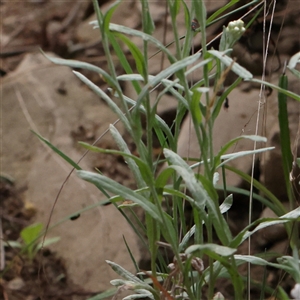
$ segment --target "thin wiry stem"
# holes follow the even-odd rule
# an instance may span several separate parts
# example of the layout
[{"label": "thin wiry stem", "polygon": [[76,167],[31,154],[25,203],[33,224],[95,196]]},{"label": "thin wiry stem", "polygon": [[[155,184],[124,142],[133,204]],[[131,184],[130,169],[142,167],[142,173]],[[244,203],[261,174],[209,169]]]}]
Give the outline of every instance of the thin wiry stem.
[{"label": "thin wiry stem", "polygon": [[[267,60],[271,33],[274,15],[276,4],[276,0],[273,0],[273,8],[268,32],[267,41],[266,40],[266,24],[267,8],[267,4],[265,0],[264,4],[264,8],[263,31],[263,63],[262,80],[265,80]],[[256,157],[255,152],[252,157],[251,178],[250,188],[249,209],[249,225],[251,224],[252,218],[253,196],[253,190],[254,186],[253,186],[255,167],[255,163]],[[265,95],[265,85],[261,84],[259,96],[256,122],[255,131],[255,135],[258,135],[259,129],[259,123],[261,115],[260,114],[261,109],[261,105],[265,103],[266,100]],[[249,261],[248,265],[247,276],[248,276],[247,285],[247,296],[249,300],[251,299],[250,290],[251,292],[251,265]],[[251,236],[249,236],[248,241],[248,255],[251,255]],[[253,149],[256,150],[257,146],[257,142],[255,140]]]}]

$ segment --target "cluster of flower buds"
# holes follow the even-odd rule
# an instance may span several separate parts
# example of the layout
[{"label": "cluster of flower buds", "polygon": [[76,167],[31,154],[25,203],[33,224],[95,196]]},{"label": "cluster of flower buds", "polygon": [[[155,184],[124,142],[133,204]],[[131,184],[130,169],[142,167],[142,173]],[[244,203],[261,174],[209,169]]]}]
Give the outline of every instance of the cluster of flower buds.
[{"label": "cluster of flower buds", "polygon": [[223,28],[223,33],[221,38],[219,50],[222,51],[232,48],[235,43],[236,43],[246,30],[244,26],[244,22],[241,20],[237,20],[235,21],[229,22],[228,26]]}]

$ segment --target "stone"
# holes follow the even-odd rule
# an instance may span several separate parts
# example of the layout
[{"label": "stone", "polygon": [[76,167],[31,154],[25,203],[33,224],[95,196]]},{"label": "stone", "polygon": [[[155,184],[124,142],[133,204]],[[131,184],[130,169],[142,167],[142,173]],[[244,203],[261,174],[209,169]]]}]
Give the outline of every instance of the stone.
[{"label": "stone", "polygon": [[13,290],[17,290],[15,291],[22,289],[24,287],[25,283],[21,277],[15,277],[14,279],[10,280],[7,284],[8,289]]},{"label": "stone", "polygon": [[[82,155],[83,149],[76,147],[77,141],[72,136],[72,132],[76,131],[78,127],[94,128],[94,136],[98,136],[108,128],[109,124],[115,121],[116,117],[104,103],[75,77],[70,68],[53,64],[40,53],[27,54],[17,69],[4,78],[1,86],[2,102],[2,122],[3,126],[2,149],[2,171],[12,176],[18,188],[24,188],[23,198],[24,202],[31,202],[37,210],[33,222],[42,222],[45,226],[49,220],[51,211],[60,188],[70,172],[72,167],[40,141],[30,130],[38,132],[71,158],[77,162]],[[96,207],[85,212],[75,222],[67,218],[77,211],[106,199],[94,186],[78,178],[74,173],[68,181],[55,205],[53,214],[51,218],[50,227],[55,227],[48,232],[47,237],[61,237],[60,241],[50,248],[65,260],[70,278],[77,284],[90,291],[100,291],[111,287],[109,282],[118,275],[104,262],[108,259],[114,261],[130,271],[135,271],[124,243],[125,238],[135,258],[139,260],[140,255],[135,234],[115,207],[111,206]],[[95,162],[106,158],[102,155],[90,154],[80,164],[83,169],[90,170],[95,167]],[[112,138],[106,137],[98,145],[112,142]],[[121,133],[123,128],[118,127]]]}]

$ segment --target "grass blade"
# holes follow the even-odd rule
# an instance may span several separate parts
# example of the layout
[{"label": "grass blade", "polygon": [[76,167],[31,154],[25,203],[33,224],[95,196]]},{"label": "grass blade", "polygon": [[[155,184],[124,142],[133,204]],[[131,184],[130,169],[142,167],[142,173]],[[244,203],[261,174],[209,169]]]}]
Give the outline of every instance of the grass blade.
[{"label": "grass blade", "polygon": [[102,175],[86,171],[79,170],[81,171],[77,171],[78,176],[83,179],[87,181],[96,185],[100,185],[103,189],[108,191],[116,195],[119,195],[125,199],[131,200],[139,205],[147,212],[156,220],[160,222],[162,221],[160,215],[156,206],[152,203],[145,197],[139,194],[107,177]]},{"label": "grass blade", "polygon": [[31,132],[36,135],[39,139],[52,149],[52,150],[60,156],[74,168],[77,170],[81,170],[81,167],[76,163],[69,157],[66,155],[51,143],[46,139],[42,137],[42,136],[37,133],[33,131]]},{"label": "grass blade", "polygon": [[[290,173],[292,169],[292,163],[293,159],[290,145],[290,137],[289,124],[287,106],[287,96],[279,91],[278,96],[278,116],[280,131],[280,144],[281,148],[282,160],[283,170],[285,183],[289,200],[291,205],[293,204],[292,188],[290,180]],[[283,74],[280,76],[279,87],[287,91],[288,85],[287,75]]]}]

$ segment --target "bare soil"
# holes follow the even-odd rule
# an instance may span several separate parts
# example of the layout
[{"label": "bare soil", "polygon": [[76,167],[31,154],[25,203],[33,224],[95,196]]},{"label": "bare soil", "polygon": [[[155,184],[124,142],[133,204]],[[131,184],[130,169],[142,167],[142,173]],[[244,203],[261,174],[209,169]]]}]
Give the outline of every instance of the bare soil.
[{"label": "bare soil", "polygon": [[[68,272],[62,259],[48,249],[43,249],[36,255],[32,261],[25,255],[20,253],[19,249],[8,246],[1,254],[5,259],[5,269],[1,272],[0,287],[0,299],[9,300],[39,299],[50,300],[85,299],[93,294],[86,291],[72,283],[68,276]],[[26,208],[22,199],[18,196],[19,194],[12,184],[2,178],[0,184],[0,195],[1,201],[0,206],[2,222],[3,241],[14,241],[19,240],[20,232],[23,228],[31,223],[32,212],[30,208]]]}]

